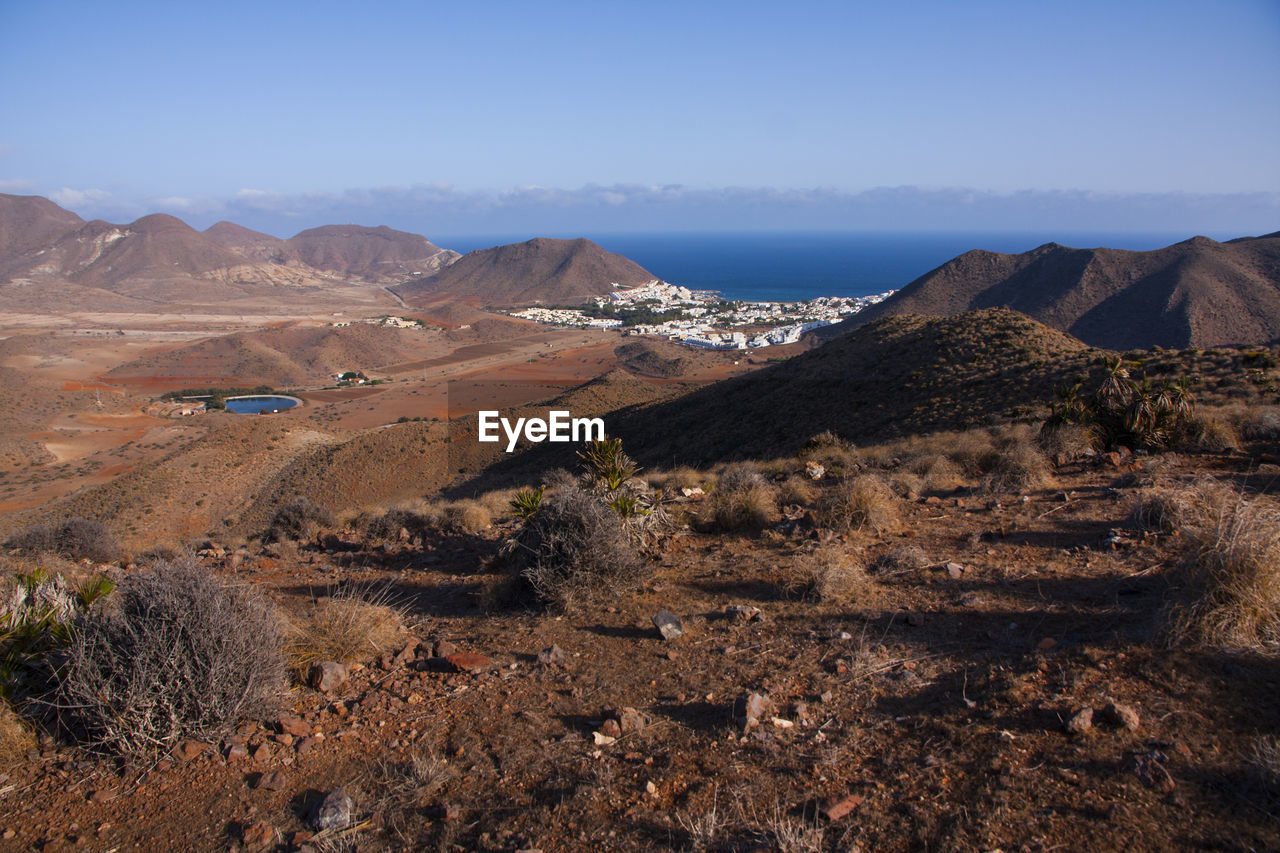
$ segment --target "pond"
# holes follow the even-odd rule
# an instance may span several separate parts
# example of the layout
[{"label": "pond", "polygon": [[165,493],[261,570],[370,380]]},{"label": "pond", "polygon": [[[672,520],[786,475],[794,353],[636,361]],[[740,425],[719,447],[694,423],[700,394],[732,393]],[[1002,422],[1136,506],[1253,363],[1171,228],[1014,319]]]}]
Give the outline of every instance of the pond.
[{"label": "pond", "polygon": [[225,401],[226,411],[243,414],[253,414],[274,413],[300,405],[301,401],[297,398],[293,397],[273,395],[258,395],[228,398]]}]

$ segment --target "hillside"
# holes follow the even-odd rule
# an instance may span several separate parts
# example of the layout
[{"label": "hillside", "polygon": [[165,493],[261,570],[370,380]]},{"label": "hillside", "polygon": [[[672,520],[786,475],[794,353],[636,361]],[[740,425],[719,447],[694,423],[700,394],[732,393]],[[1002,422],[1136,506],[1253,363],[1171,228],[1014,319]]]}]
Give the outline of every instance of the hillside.
[{"label": "hillside", "polygon": [[1279,232],[1261,237],[1236,239],[1223,244],[1200,236],[1157,250],[1144,252],[1109,249],[1077,249],[1051,243],[1025,253],[1013,255],[974,250],[963,254],[909,284],[888,300],[825,332],[830,337],[890,315],[913,314],[948,317],[964,311],[994,307],[1012,308],[1094,346],[1114,349],[1264,344],[1280,339],[1280,236]]},{"label": "hillside", "polygon": [[385,226],[373,228],[351,225],[331,225],[306,230],[284,242],[306,264],[316,269],[378,281],[395,281],[447,266],[459,257],[459,253],[439,248],[422,236],[394,230]]},{"label": "hillside", "polygon": [[0,272],[10,259],[32,251],[38,251],[84,225],[84,219],[40,196],[19,196],[0,193]]},{"label": "hillside", "polygon": [[625,257],[607,251],[590,240],[537,238],[529,241],[470,252],[437,274],[398,285],[392,289],[412,305],[452,299],[467,298],[477,300],[479,304],[503,306],[534,303],[555,304],[579,303],[594,295],[602,295],[622,287],[634,286],[656,279],[653,275]]},{"label": "hillside", "polygon": [[1088,368],[1095,355],[1081,342],[1009,310],[989,309],[943,319],[912,315],[885,318],[779,364],[702,388],[670,403],[633,411],[608,422],[609,432],[621,436],[630,450],[654,465],[797,453],[809,437],[828,430],[856,443],[945,429],[964,428],[1029,413],[1053,398],[1053,387]]}]

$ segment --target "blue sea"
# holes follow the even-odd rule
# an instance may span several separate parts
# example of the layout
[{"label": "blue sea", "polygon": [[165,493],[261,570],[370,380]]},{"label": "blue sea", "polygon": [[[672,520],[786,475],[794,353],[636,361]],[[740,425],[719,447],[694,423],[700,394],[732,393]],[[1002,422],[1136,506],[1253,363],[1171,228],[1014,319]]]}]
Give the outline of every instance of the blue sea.
[{"label": "blue sea", "polygon": [[[663,280],[694,289],[718,290],[725,298],[752,301],[794,301],[821,296],[859,296],[897,289],[971,248],[1017,254],[1051,241],[1078,248],[1104,247],[1135,250],[1156,249],[1194,236],[1189,233],[1108,233],[952,232],[945,233],[787,232],[738,233],[704,232],[600,234],[514,234],[431,238],[439,245],[462,252],[527,240],[534,236],[590,238],[608,250],[630,258]],[[1218,240],[1234,236],[1208,234]]]}]

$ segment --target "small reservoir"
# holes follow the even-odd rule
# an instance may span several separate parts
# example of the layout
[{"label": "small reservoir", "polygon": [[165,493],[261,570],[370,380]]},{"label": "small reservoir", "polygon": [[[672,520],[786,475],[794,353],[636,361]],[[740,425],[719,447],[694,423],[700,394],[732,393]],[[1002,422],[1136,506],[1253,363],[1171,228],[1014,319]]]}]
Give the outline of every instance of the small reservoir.
[{"label": "small reservoir", "polygon": [[242,414],[266,414],[280,412],[300,405],[302,401],[294,397],[275,395],[254,395],[228,398],[224,400],[226,411]]}]

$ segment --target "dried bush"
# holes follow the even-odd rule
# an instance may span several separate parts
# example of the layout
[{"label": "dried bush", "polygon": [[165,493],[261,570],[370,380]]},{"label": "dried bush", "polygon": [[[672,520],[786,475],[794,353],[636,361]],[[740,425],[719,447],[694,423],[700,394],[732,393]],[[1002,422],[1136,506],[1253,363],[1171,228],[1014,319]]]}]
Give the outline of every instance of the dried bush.
[{"label": "dried bush", "polygon": [[873,564],[872,568],[877,573],[888,575],[902,574],[917,571],[926,568],[932,564],[928,556],[918,545],[906,545],[894,549],[880,556]]},{"label": "dried bush", "polygon": [[691,488],[702,487],[708,479],[703,473],[689,466],[679,466],[664,473],[658,472],[651,472],[648,479],[656,487],[677,490],[684,488]]},{"label": "dried bush", "polygon": [[1185,426],[1188,441],[1197,449],[1209,452],[1231,452],[1239,449],[1239,436],[1230,421],[1223,417],[1202,412],[1199,412],[1189,418]]},{"label": "dried bush", "polygon": [[899,522],[899,501],[882,477],[865,473],[837,482],[824,496],[820,506],[820,514],[825,525],[835,529],[868,530],[875,532],[883,532],[896,528]]},{"label": "dried bush", "polygon": [[363,662],[390,648],[403,638],[404,630],[404,609],[396,603],[389,590],[358,587],[349,587],[317,602],[314,611],[307,617],[294,621],[290,629],[286,650],[290,668],[296,673],[305,673],[311,664],[318,661]]},{"label": "dried bush", "polygon": [[1134,507],[1129,516],[1129,522],[1139,529],[1157,532],[1172,533],[1186,528],[1198,514],[1198,509],[1194,504],[1194,496],[1189,490],[1166,487],[1153,487],[1140,493]]},{"label": "dried bush", "polygon": [[1280,406],[1251,406],[1234,413],[1234,417],[1238,431],[1246,439],[1256,441],[1273,441],[1280,440]]},{"label": "dried bush", "polygon": [[364,526],[364,535],[369,539],[390,542],[399,539],[401,530],[405,530],[411,539],[416,538],[425,540],[427,536],[438,528],[441,522],[441,515],[435,507],[426,508],[426,511],[416,511],[406,508],[394,507],[368,521]]},{"label": "dried bush", "polygon": [[6,547],[18,549],[28,553],[53,553],[74,560],[86,559],[99,563],[107,563],[119,559],[120,549],[113,535],[101,521],[72,516],[53,526],[40,525],[31,527],[11,537],[6,543]]},{"label": "dried bush", "polygon": [[1046,425],[1037,438],[1037,442],[1043,451],[1050,456],[1061,456],[1071,459],[1077,459],[1095,450],[1095,438],[1092,430],[1086,425],[1076,423],[1062,422]]},{"label": "dried bush", "polygon": [[770,522],[776,513],[776,498],[775,491],[754,468],[742,463],[738,463],[726,467],[717,480],[716,485],[708,499],[703,503],[700,514],[703,522],[723,531],[760,530]]},{"label": "dried bush", "polygon": [[1280,509],[1264,498],[1249,499],[1237,493],[1223,499],[1222,487],[1206,492],[1203,487],[1194,494],[1196,518],[1190,523],[1193,545],[1174,581],[1176,597],[1165,613],[1168,637],[1174,643],[1219,647],[1256,647],[1280,641],[1280,540]]},{"label": "dried bush", "polygon": [[847,554],[833,548],[820,548],[796,557],[789,566],[783,580],[783,592],[789,596],[829,603],[862,603],[873,597],[875,584],[866,572],[863,566]]},{"label": "dried bush", "polygon": [[597,496],[574,482],[562,480],[554,492],[542,500],[538,510],[500,553],[498,566],[506,570],[509,583],[498,596],[521,603],[535,601],[545,606],[566,610],[613,593],[638,577],[643,567],[624,520]]},{"label": "dried bush", "polygon": [[908,466],[908,470],[920,478],[924,490],[928,492],[949,492],[964,484],[964,479],[960,467],[947,456],[939,453],[931,453],[912,459]]},{"label": "dried bush", "polygon": [[1253,753],[1250,757],[1250,763],[1257,778],[1263,787],[1275,795],[1280,795],[1280,737],[1270,736],[1261,736],[1256,739]]},{"label": "dried bush", "polygon": [[213,740],[230,732],[241,719],[264,716],[273,708],[284,682],[281,624],[270,604],[251,589],[234,586],[189,560],[161,565],[123,580],[110,606],[92,610],[80,621],[50,702],[66,729],[91,745],[121,754],[146,755],[170,748],[184,737]]},{"label": "dried bush", "polygon": [[472,534],[478,533],[492,525],[492,516],[488,509],[477,501],[469,500],[463,500],[449,504],[444,508],[443,517],[443,523],[449,528],[457,532]]},{"label": "dried bush", "polygon": [[38,744],[36,736],[13,709],[6,700],[0,699],[0,767],[5,769],[14,766],[24,759],[28,750],[35,749]]},{"label": "dried bush", "polygon": [[806,505],[811,503],[815,500],[816,494],[815,487],[809,478],[793,475],[788,477],[779,484],[777,494],[779,503],[785,505]]},{"label": "dried bush", "polygon": [[320,528],[333,527],[336,522],[334,514],[328,509],[304,497],[297,497],[289,502],[278,507],[271,519],[265,537],[267,541],[283,542],[311,538]]},{"label": "dried bush", "polygon": [[967,477],[979,477],[986,473],[990,468],[998,454],[991,435],[986,430],[971,430],[953,435],[948,446],[948,455],[961,469]]},{"label": "dried bush", "polygon": [[1050,481],[1050,470],[1048,461],[1042,452],[1028,440],[1019,439],[998,449],[982,479],[982,489],[989,494],[999,494],[1018,493],[1043,486]]},{"label": "dried bush", "polygon": [[899,471],[892,474],[889,478],[889,485],[895,495],[905,500],[913,501],[920,497],[924,487],[922,478],[908,471]]},{"label": "dried bush", "polygon": [[797,457],[803,462],[815,462],[824,466],[831,475],[842,475],[859,469],[863,462],[861,455],[853,444],[841,438],[831,431],[825,431],[808,439]]}]

